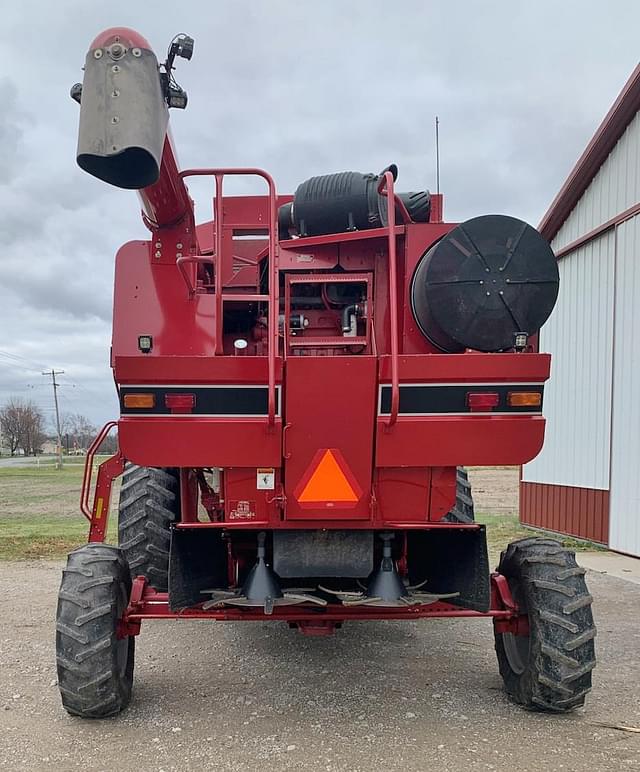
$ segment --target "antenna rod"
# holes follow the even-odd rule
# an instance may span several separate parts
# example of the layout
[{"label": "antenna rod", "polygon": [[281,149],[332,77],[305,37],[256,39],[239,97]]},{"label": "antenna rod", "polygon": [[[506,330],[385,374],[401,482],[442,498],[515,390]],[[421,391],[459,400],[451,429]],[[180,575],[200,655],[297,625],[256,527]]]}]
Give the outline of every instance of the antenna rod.
[{"label": "antenna rod", "polygon": [[435,134],[436,156],[436,191],[438,195],[440,192],[440,169],[439,146],[439,119],[437,115],[435,117]]}]

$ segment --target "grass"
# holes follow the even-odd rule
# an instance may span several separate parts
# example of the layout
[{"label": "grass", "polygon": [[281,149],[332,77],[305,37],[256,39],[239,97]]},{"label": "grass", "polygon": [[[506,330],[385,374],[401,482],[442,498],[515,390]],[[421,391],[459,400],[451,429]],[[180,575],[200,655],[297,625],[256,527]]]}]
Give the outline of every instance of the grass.
[{"label": "grass", "polygon": [[[68,459],[61,470],[55,469],[55,464],[43,463],[36,467],[18,466],[0,468],[0,560],[12,560],[50,558],[63,558],[69,551],[87,540],[88,522],[80,513],[79,502],[83,470],[83,459]],[[111,518],[107,539],[112,541],[117,538],[115,518]],[[116,488],[114,499],[118,501]]]},{"label": "grass", "polygon": [[518,516],[514,514],[501,514],[479,513],[475,516],[477,521],[486,525],[488,552],[489,550],[490,566],[496,566],[501,552],[510,542],[520,539],[536,536],[544,536],[558,539],[566,547],[575,551],[607,551],[603,546],[584,540],[576,539],[562,535],[554,534],[523,526],[519,523]]},{"label": "grass", "polygon": [[[88,523],[80,512],[79,501],[84,459],[69,459],[60,471],[52,464],[42,464],[38,467],[19,466],[0,468],[0,560],[14,560],[64,557],[70,550],[86,541],[88,530]],[[477,514],[477,521],[486,525],[491,566],[496,566],[500,551],[511,541],[545,533],[521,526],[515,513],[498,514],[481,512]],[[602,546],[558,535],[564,545],[575,550],[602,550]],[[112,502],[112,514],[106,539],[114,543],[117,538],[114,502],[118,500],[118,488],[114,486]]]},{"label": "grass", "polygon": [[[24,518],[0,519],[0,560],[51,559],[64,557],[67,553],[87,540],[88,528],[88,521],[78,512],[76,519],[55,517],[38,518],[31,515]],[[109,524],[107,540],[112,543],[117,539],[116,524],[113,519]]]}]

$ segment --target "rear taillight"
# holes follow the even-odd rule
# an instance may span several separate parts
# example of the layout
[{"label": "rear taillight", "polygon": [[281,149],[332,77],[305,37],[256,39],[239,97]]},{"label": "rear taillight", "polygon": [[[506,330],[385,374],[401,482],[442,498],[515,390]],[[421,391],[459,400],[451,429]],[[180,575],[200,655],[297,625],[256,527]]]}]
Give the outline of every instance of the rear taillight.
[{"label": "rear taillight", "polygon": [[499,394],[495,392],[468,392],[466,402],[471,412],[489,412],[499,404]]},{"label": "rear taillight", "polygon": [[194,393],[174,393],[165,395],[165,405],[173,413],[190,413],[195,406],[196,398]]}]

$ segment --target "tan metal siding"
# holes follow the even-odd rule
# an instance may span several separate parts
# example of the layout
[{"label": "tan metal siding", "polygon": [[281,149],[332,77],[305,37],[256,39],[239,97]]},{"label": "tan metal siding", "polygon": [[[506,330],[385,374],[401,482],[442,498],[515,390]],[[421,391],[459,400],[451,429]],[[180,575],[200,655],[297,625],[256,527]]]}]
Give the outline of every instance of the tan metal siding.
[{"label": "tan metal siding", "polygon": [[553,248],[557,251],[609,220],[621,212],[640,202],[640,112],[632,121],[578,202],[575,208],[561,227],[552,243]]},{"label": "tan metal siding", "polygon": [[612,440],[611,447],[611,502],[609,543],[612,548],[640,556],[640,306],[640,215],[619,225],[617,230],[613,390]]},{"label": "tan metal siding", "polygon": [[523,467],[523,481],[596,489],[609,489],[613,316],[613,289],[615,234],[610,231],[560,260],[560,294],[555,310],[540,334],[540,350],[552,354],[551,378],[545,390],[544,413],[547,419],[545,443],[538,457]]}]

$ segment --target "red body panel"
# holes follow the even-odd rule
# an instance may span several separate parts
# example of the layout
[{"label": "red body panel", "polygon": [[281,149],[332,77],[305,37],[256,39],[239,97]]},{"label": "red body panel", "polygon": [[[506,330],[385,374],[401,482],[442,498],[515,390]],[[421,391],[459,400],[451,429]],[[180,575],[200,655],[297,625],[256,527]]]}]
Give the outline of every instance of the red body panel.
[{"label": "red body panel", "polygon": [[[280,487],[279,474],[274,474],[274,489],[264,490],[256,490],[256,466],[247,468],[226,468],[224,476],[224,493],[225,519],[232,523],[244,523],[251,526],[256,522],[267,522],[276,520],[278,512],[275,500],[275,491]],[[246,498],[249,493],[252,498]]]},{"label": "red body panel", "polygon": [[[180,356],[153,355],[141,356],[139,352],[135,355],[119,355],[114,352],[114,369],[117,381],[121,384],[187,384],[191,383],[202,384],[262,384],[267,382],[268,372],[266,357],[228,357]],[[283,363],[282,358],[276,358],[276,381],[281,384]]]},{"label": "red body panel", "polygon": [[424,522],[428,519],[431,488],[431,471],[423,468],[411,469],[396,467],[390,467],[379,470],[375,478],[375,484],[378,512],[381,520],[392,520],[397,518],[399,511],[406,522]]},{"label": "red body panel", "polygon": [[[286,364],[286,404],[285,469],[286,519],[370,519],[370,504],[376,384],[376,358],[371,356],[343,357],[292,357]],[[357,502],[341,503],[329,499],[307,507],[298,500],[305,474],[313,471],[310,467],[319,450],[338,448],[346,464],[346,475],[352,474],[356,481],[351,485],[359,496]],[[315,405],[311,412],[308,408],[309,404]]]},{"label": "red body panel", "polygon": [[[167,356],[194,356],[213,357],[215,345],[215,304],[213,295],[201,294],[189,299],[175,261],[164,263],[153,257],[149,242],[134,241],[122,246],[116,257],[114,297],[113,338],[112,357],[137,356],[142,368],[146,357]],[[141,354],[138,348],[138,335],[153,335],[153,349],[150,355]]]},{"label": "red body panel", "polygon": [[386,429],[384,419],[378,419],[376,465],[383,467],[394,465],[423,467],[434,466],[512,465],[525,463],[536,456],[543,444],[545,420],[539,417],[525,416],[507,416],[476,415],[460,417],[400,417],[391,433]]},{"label": "red body panel", "polygon": [[275,427],[269,429],[264,418],[206,418],[190,415],[182,417],[126,417],[119,420],[119,440],[121,449],[126,458],[139,465],[166,467],[226,467],[230,466],[279,467],[281,463],[281,445],[282,425],[280,419],[276,419]]},{"label": "red body panel", "polygon": [[[547,354],[483,353],[469,352],[464,354],[437,354],[403,355],[399,356],[399,367],[400,381],[426,383],[434,382],[447,383],[498,383],[502,381],[507,383],[542,384],[549,378],[551,357]],[[390,379],[390,357],[382,355],[379,359],[380,382],[387,383]]]},{"label": "red body panel", "polygon": [[[399,415],[393,426],[381,411],[380,388],[392,385],[389,288],[386,228],[280,242],[279,272],[297,278],[287,291],[287,299],[303,290],[316,271],[341,271],[337,278],[373,277],[370,321],[374,355],[329,345],[329,340],[339,341],[340,328],[323,327],[323,311],[306,311],[326,345],[301,348],[296,337],[275,358],[275,382],[282,385],[282,407],[273,427],[265,419],[188,415],[123,416],[120,422],[120,443],[127,459],[149,466],[273,468],[283,475],[284,494],[268,515],[276,528],[283,522],[331,527],[388,522],[426,522],[441,519],[454,497],[452,470],[458,464],[522,464],[535,456],[542,446],[545,420],[539,415],[461,414]],[[269,375],[265,336],[257,329],[249,339],[249,356],[234,356],[233,335],[225,337],[222,355],[216,353],[217,305],[212,280],[202,280],[198,263],[186,264],[193,288],[200,281],[201,289],[190,295],[175,261],[190,240],[182,225],[159,231],[151,242],[130,242],[119,251],[116,262],[112,361],[117,382],[124,388],[131,386],[235,386],[267,386]],[[496,388],[500,384],[542,385],[549,375],[550,359],[546,354],[485,353],[444,354],[436,351],[415,326],[409,302],[410,279],[422,254],[453,226],[443,223],[396,226],[399,355],[397,365],[399,388],[415,384]],[[268,212],[267,196],[224,198],[223,250],[220,261],[226,291],[238,299],[219,308],[247,308],[243,293],[261,297],[259,261],[265,253]],[[359,492],[358,502],[315,504],[298,500],[301,484],[316,454],[327,448],[337,449]],[[256,501],[255,474],[247,472],[233,484],[237,501]],[[206,223],[197,229],[200,254],[215,247],[215,228]],[[152,335],[154,348],[145,355],[138,350],[138,335]],[[292,313],[288,299],[284,315]]]}]

